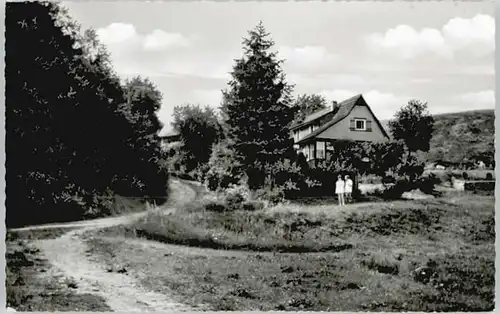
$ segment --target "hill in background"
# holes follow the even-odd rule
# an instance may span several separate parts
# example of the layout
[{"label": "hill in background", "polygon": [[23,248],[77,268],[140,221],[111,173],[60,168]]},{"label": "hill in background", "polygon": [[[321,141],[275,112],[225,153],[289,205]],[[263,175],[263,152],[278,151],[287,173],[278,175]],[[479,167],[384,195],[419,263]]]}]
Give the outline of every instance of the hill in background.
[{"label": "hill in background", "polygon": [[[495,116],[493,108],[488,110],[480,110],[434,115],[435,123],[435,128],[431,142],[431,147],[425,159],[429,162],[440,160],[457,163],[467,160],[484,159],[490,159],[494,160],[494,146],[495,130],[494,128]],[[380,121],[389,134],[388,120]],[[482,158],[477,156],[483,156]]]}]

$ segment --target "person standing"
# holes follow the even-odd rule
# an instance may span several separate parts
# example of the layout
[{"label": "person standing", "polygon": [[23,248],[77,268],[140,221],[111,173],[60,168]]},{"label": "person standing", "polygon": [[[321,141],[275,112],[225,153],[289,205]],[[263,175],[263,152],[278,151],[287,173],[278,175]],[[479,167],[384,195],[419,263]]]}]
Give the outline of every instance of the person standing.
[{"label": "person standing", "polygon": [[345,188],[344,190],[345,194],[345,198],[347,202],[351,202],[352,200],[352,196],[353,182],[350,178],[349,175],[346,175],[345,178]]},{"label": "person standing", "polygon": [[344,196],[345,183],[341,175],[338,175],[338,179],[336,183],[336,187],[335,192],[337,194],[339,202],[339,206],[341,206],[345,205]]}]

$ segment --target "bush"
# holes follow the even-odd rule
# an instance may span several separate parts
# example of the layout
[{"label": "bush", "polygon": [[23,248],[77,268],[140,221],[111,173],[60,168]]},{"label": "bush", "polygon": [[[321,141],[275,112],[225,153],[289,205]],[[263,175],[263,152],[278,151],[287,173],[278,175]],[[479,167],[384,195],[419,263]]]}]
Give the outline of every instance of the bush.
[{"label": "bush", "polygon": [[420,162],[415,158],[417,157],[410,156],[406,162],[402,163],[398,166],[397,172],[399,176],[404,177],[410,182],[415,182],[421,177],[423,173],[425,168],[425,164]]},{"label": "bush", "polygon": [[400,199],[403,193],[408,191],[412,189],[411,186],[410,182],[405,178],[398,178],[394,184],[388,187],[383,191],[382,196],[385,199]]},{"label": "bush", "polygon": [[488,172],[486,175],[486,180],[493,180],[493,176],[492,173]]},{"label": "bush", "polygon": [[276,205],[284,201],[285,199],[285,194],[282,187],[273,187],[269,184],[262,188],[257,191],[256,194],[257,198],[259,198],[267,201],[272,205]]},{"label": "bush", "polygon": [[494,191],[495,189],[495,181],[474,181],[472,182],[466,182],[464,185],[464,189],[467,191],[475,191],[473,192],[482,191]]},{"label": "bush", "polygon": [[382,183],[385,184],[393,184],[397,181],[396,180],[393,176],[387,175],[382,178]]},{"label": "bush", "polygon": [[251,193],[248,187],[244,184],[241,183],[237,185],[232,185],[224,191],[225,196],[224,201],[230,210],[236,210],[241,209],[242,203],[249,200],[251,197]]},{"label": "bush", "polygon": [[223,142],[214,145],[210,159],[207,167],[208,170],[205,176],[206,186],[213,191],[217,191],[228,188],[232,184],[237,184],[241,177],[240,167],[240,163],[238,162],[234,151],[229,148],[228,143]]},{"label": "bush", "polygon": [[209,168],[208,164],[200,164],[202,165],[198,165],[196,168],[189,172],[189,176],[193,178],[194,180],[199,182],[203,182],[207,172],[208,172]]},{"label": "bush", "polygon": [[205,208],[207,211],[216,212],[224,212],[228,210],[227,206],[224,203],[216,201],[214,202],[207,202],[209,203],[205,204]]},{"label": "bush", "polygon": [[225,202],[227,206],[230,210],[236,210],[241,209],[242,204],[245,200],[243,196],[240,194],[229,194],[231,195],[227,195],[225,199]]},{"label": "bush", "polygon": [[271,189],[275,187],[281,190],[285,199],[292,199],[298,197],[300,192],[304,190],[306,185],[305,181],[305,177],[300,166],[295,162],[290,161],[289,159],[286,159],[271,165],[266,165],[265,172],[267,176],[263,186],[267,185],[272,187]]},{"label": "bush", "polygon": [[247,201],[242,204],[242,209],[245,211],[256,211],[264,209],[265,205],[264,202],[258,201]]},{"label": "bush", "polygon": [[432,173],[428,175],[420,177],[416,182],[414,187],[420,189],[423,193],[428,194],[436,195],[437,193],[435,189],[435,185],[440,184],[440,179],[434,174]]}]

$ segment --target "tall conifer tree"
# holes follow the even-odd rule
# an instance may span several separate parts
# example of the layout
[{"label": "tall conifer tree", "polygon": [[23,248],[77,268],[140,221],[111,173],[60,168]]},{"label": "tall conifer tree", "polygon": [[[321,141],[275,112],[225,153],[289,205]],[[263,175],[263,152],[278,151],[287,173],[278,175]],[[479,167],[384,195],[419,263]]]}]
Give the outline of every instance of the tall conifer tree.
[{"label": "tall conifer tree", "polygon": [[294,110],[291,105],[291,95],[292,86],[287,83],[281,65],[283,61],[278,59],[276,53],[271,51],[274,43],[261,22],[255,27],[243,41],[244,56],[237,60],[232,73],[232,78],[229,84],[229,90],[225,91],[224,101],[221,109],[225,118],[228,135],[234,143],[233,148],[239,157],[240,161],[248,176],[251,187],[256,188],[262,185],[264,181],[264,175],[263,170],[265,165],[273,164],[283,159],[292,157],[293,151],[293,142],[290,136],[289,127],[294,117]]}]

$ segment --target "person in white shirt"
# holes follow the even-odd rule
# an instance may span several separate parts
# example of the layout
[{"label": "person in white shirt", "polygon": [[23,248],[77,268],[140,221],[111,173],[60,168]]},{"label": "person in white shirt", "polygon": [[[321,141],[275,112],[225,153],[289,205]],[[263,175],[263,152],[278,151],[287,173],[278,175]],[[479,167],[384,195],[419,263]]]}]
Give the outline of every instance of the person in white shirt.
[{"label": "person in white shirt", "polygon": [[347,202],[351,202],[352,200],[352,196],[353,182],[349,177],[349,175],[346,175],[345,178],[345,187],[344,191],[346,200]]},{"label": "person in white shirt", "polygon": [[341,175],[338,175],[338,179],[336,183],[335,193],[337,194],[339,202],[339,206],[345,205],[344,196],[345,183]]}]

